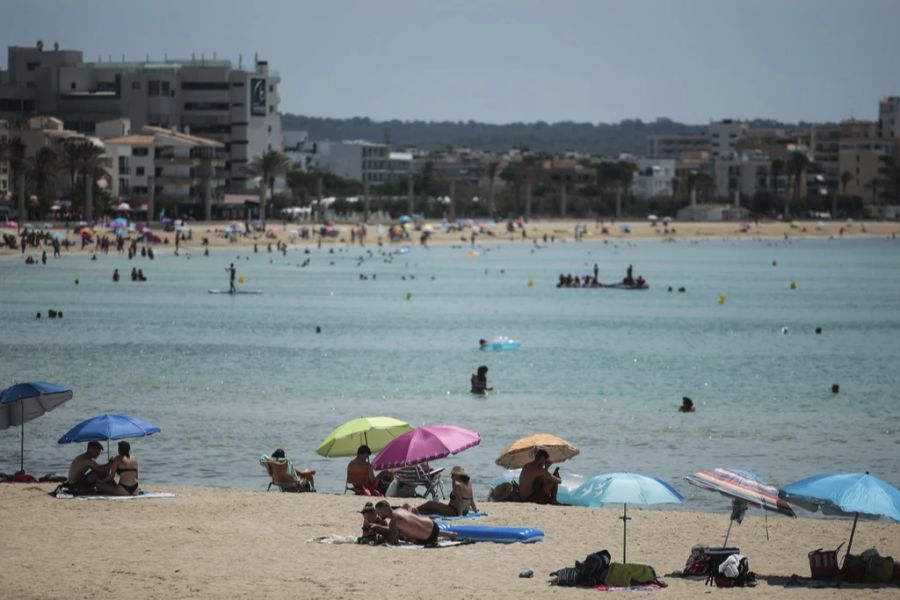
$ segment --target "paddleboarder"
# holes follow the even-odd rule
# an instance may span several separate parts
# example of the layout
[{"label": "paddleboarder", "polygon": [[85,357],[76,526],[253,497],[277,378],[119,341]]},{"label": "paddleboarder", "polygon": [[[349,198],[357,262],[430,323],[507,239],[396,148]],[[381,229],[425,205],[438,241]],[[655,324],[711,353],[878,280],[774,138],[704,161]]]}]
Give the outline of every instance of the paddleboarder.
[{"label": "paddleboarder", "polygon": [[233,294],[237,292],[236,291],[235,282],[236,270],[233,263],[230,263],[230,266],[225,270],[229,273],[230,281],[229,293]]}]

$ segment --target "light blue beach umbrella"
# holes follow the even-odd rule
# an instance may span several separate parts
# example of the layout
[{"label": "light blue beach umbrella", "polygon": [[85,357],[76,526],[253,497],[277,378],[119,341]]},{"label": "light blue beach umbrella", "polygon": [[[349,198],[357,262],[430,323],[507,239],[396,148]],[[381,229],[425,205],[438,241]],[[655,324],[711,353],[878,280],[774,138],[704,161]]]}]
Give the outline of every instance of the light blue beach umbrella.
[{"label": "light blue beach umbrella", "polygon": [[786,485],[781,491],[780,496],[793,504],[814,512],[820,510],[826,515],[853,516],[854,520],[845,558],[850,552],[858,520],[861,514],[864,518],[876,518],[882,515],[900,523],[900,490],[876,477],[866,473],[823,473]]},{"label": "light blue beach umbrella", "polygon": [[31,382],[19,383],[0,391],[0,429],[5,429],[11,426],[21,426],[21,445],[20,470],[24,472],[24,423],[36,418],[53,409],[72,398],[73,394],[71,388],[50,382],[37,381]]},{"label": "light blue beach umbrella", "polygon": [[571,500],[573,504],[582,506],[599,507],[609,503],[620,503],[624,505],[622,518],[623,522],[623,563],[627,561],[627,521],[631,519],[627,515],[627,504],[651,505],[669,503],[681,503],[684,497],[668,483],[657,477],[625,472],[627,473],[611,473],[599,475],[586,481],[571,494]]}]

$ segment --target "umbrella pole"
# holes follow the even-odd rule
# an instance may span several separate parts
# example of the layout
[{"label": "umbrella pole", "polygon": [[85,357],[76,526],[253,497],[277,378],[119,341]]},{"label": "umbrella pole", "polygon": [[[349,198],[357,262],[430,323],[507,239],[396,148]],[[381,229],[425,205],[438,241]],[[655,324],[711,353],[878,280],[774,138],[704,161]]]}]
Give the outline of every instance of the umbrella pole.
[{"label": "umbrella pole", "polygon": [[859,514],[860,513],[856,512],[854,518],[850,538],[848,543],[848,547],[846,552],[844,562],[846,559],[850,554],[850,552],[858,520]]},{"label": "umbrella pole", "polygon": [[623,563],[627,563],[626,557],[627,555],[627,521],[631,519],[627,515],[627,503],[624,503],[623,516],[619,518],[623,521]]},{"label": "umbrella pole", "polygon": [[22,427],[20,438],[20,469],[23,474],[24,472],[24,402],[20,401],[20,407],[21,429]]},{"label": "umbrella pole", "polygon": [[729,538],[731,529],[733,524],[733,520],[729,519],[729,523],[724,542],[723,543],[723,547],[727,547],[727,543]]}]

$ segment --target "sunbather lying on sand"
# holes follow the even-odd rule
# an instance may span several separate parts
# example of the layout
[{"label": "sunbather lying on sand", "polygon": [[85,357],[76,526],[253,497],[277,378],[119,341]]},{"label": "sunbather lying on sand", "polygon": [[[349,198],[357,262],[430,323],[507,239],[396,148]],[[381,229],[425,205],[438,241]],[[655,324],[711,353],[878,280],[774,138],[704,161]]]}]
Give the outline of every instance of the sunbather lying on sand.
[{"label": "sunbather lying on sand", "polygon": [[464,468],[460,466],[454,466],[450,475],[453,486],[448,504],[435,501],[428,501],[414,509],[414,513],[430,515],[434,514],[446,516],[464,516],[470,511],[477,511],[474,499],[473,487],[470,478]]},{"label": "sunbather lying on sand", "polygon": [[397,544],[401,535],[408,540],[425,546],[434,545],[440,537],[455,539],[457,533],[442,531],[437,524],[427,517],[417,515],[405,508],[392,508],[389,502],[382,500],[375,505],[376,515],[389,522],[387,526],[374,523],[369,524],[369,529],[382,534],[389,543]]}]

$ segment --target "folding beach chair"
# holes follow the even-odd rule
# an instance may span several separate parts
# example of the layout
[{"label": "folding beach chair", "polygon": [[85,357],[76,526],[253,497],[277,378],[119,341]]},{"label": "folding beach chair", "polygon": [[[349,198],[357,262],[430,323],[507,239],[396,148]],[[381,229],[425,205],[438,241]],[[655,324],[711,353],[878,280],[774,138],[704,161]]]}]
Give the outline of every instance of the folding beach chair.
[{"label": "folding beach chair", "polygon": [[[426,498],[430,496],[433,500],[445,498],[441,478],[444,468],[426,471],[421,464],[400,468],[395,474],[395,479],[390,488],[393,494],[389,491],[388,495],[394,495],[398,497],[417,497]],[[425,487],[423,494],[418,492],[419,487]]]},{"label": "folding beach chair", "polygon": [[314,484],[312,477],[316,471],[309,470],[303,471],[299,477],[288,460],[272,459],[269,460],[260,460],[260,464],[266,469],[271,478],[267,488],[268,492],[274,486],[278,487],[281,492],[315,492]]}]

